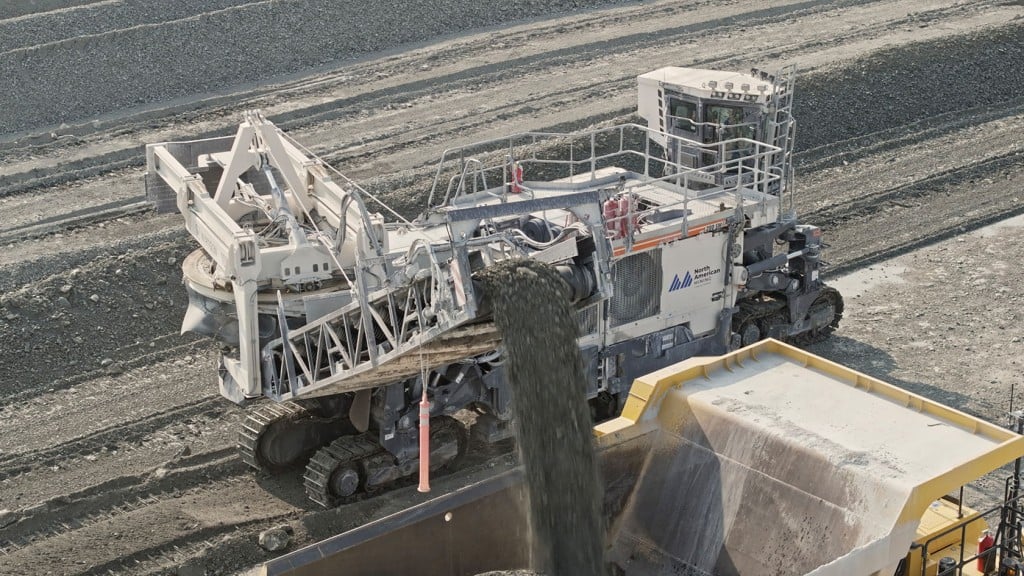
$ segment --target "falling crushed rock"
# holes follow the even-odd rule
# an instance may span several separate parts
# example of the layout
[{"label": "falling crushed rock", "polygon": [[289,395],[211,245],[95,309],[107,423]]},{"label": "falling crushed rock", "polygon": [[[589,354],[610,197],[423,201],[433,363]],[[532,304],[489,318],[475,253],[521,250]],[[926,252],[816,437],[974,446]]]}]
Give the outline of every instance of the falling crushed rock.
[{"label": "falling crushed rock", "polygon": [[502,334],[506,353],[506,364],[516,408],[516,435],[530,500],[530,519],[534,537],[535,567],[554,576],[602,574],[606,572],[603,562],[603,529],[600,509],[601,491],[593,446],[590,415],[585,395],[586,386],[577,341],[575,317],[562,280],[553,270],[535,260],[505,261],[487,270],[481,277],[493,305],[495,322]]}]

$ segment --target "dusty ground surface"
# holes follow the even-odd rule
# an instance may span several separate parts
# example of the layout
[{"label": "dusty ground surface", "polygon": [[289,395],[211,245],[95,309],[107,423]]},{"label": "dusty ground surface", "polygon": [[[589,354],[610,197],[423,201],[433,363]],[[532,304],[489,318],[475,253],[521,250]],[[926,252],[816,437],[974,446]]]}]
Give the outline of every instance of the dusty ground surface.
[{"label": "dusty ground surface", "polygon": [[[1021,213],[1024,50],[1020,2],[896,0],[862,1],[707,2],[689,0],[628,3],[556,14],[462,32],[412,46],[369,45],[358,59],[324,64],[310,73],[284,67],[293,76],[235,87],[202,85],[194,92],[148,95],[145,107],[73,108],[61,127],[38,113],[26,92],[4,103],[4,110],[25,106],[16,124],[6,115],[0,147],[0,379],[0,562],[4,574],[228,574],[269,557],[255,542],[259,530],[287,523],[295,529],[295,547],[421,499],[412,487],[328,512],[307,503],[296,477],[254,477],[233,456],[234,431],[244,412],[216,396],[213,344],[176,335],[185,303],[178,265],[194,246],[175,216],[152,214],[142,202],[142,143],[231,133],[243,109],[261,108],[282,127],[407,215],[417,212],[429,188],[432,163],[446,147],[525,130],[562,130],[633,118],[636,74],[667,64],[743,69],[797,62],[803,71],[797,87],[799,213],[826,229],[833,277],[852,273],[852,291],[841,330],[813,351],[986,418],[1001,419],[1021,362],[1021,234],[1014,228],[967,233]],[[119,42],[144,23],[129,19],[101,36],[85,27],[92,10],[114,9],[122,3],[51,0],[35,3],[63,23],[50,39],[8,35],[0,65],[15,67],[42,42]],[[436,484],[438,490],[457,486],[509,463],[482,453]],[[15,1],[0,10],[0,28],[21,31],[34,24]],[[97,61],[86,62],[113,82],[131,73]],[[997,481],[989,479],[981,493],[992,494]],[[203,47],[214,58],[218,46]]]}]

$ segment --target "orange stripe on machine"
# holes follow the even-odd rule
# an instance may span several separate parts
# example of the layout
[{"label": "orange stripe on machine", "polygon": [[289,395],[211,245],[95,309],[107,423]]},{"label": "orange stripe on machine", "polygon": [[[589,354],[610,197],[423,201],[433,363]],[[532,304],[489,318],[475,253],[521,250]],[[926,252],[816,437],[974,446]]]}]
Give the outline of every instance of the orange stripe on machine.
[{"label": "orange stripe on machine", "polygon": [[[665,243],[677,240],[683,237],[682,232],[673,232],[668,234],[662,235],[633,244],[629,252],[636,252]],[[687,237],[692,237],[703,233],[706,231],[718,230],[725,223],[725,219],[721,219],[691,228],[687,231]],[[613,249],[613,256],[619,256],[626,254],[626,246],[620,246]]]}]

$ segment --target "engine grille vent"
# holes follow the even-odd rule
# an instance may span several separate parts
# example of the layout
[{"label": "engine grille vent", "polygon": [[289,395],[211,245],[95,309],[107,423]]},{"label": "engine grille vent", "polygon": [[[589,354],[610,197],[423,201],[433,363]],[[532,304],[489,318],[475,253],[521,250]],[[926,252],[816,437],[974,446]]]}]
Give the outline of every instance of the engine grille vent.
[{"label": "engine grille vent", "polygon": [[618,261],[613,265],[614,285],[614,294],[609,305],[610,322],[613,327],[632,322],[660,313],[660,300],[662,277],[660,258],[660,249],[629,256]]},{"label": "engine grille vent", "polygon": [[578,331],[580,337],[586,336],[596,333],[598,329],[600,318],[600,306],[596,305],[591,305],[582,309],[577,312]]}]

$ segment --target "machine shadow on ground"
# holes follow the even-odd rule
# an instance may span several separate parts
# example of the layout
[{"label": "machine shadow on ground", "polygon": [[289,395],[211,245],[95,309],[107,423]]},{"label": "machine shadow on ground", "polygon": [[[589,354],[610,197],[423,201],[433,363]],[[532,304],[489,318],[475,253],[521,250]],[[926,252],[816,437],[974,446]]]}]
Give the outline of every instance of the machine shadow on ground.
[{"label": "machine shadow on ground", "polygon": [[978,416],[970,407],[976,404],[971,396],[948,390],[931,384],[899,378],[895,375],[900,368],[898,362],[886,351],[862,341],[839,335],[833,335],[827,341],[806,347],[807,351],[848,367],[934,401],[950,406],[955,406],[967,413]]},{"label": "machine shadow on ground", "polygon": [[258,486],[269,494],[295,507],[312,511],[324,509],[308,498],[303,488],[303,479],[302,468],[276,474],[258,473],[253,471],[254,480]]}]

